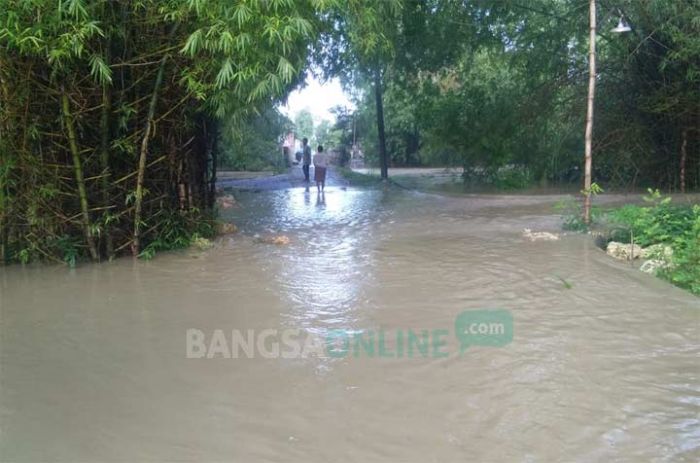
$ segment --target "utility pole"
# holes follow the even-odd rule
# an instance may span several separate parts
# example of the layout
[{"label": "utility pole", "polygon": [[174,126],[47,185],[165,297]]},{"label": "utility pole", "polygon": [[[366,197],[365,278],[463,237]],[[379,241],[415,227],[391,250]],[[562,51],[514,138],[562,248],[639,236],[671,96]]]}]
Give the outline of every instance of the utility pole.
[{"label": "utility pole", "polygon": [[592,145],[594,118],[594,108],[596,77],[596,0],[589,0],[589,20],[590,24],[589,37],[589,79],[587,105],[587,111],[585,133],[585,155],[584,178],[584,195],[583,218],[584,223],[589,224],[591,212],[592,158]]}]

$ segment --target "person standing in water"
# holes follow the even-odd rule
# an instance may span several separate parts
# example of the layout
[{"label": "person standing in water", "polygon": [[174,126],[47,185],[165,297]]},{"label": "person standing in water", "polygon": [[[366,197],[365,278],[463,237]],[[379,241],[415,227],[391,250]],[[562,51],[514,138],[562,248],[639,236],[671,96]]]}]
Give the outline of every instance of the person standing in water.
[{"label": "person standing in water", "polygon": [[327,168],[327,160],[326,156],[323,152],[323,145],[318,145],[317,152],[313,159],[314,165],[314,169],[316,185],[319,192],[325,190],[325,184]]},{"label": "person standing in water", "polygon": [[303,154],[302,169],[304,174],[305,180],[308,183],[310,180],[310,175],[309,175],[311,160],[311,149],[308,145],[308,138],[304,137],[302,141],[303,145]]}]

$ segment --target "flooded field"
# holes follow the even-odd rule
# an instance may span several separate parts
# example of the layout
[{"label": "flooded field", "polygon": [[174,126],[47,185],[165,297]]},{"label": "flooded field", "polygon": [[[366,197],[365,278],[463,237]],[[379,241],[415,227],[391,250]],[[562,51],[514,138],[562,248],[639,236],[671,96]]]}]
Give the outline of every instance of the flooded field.
[{"label": "flooded field", "polygon": [[[57,267],[0,267],[0,461],[486,461],[621,461],[696,462],[700,456],[700,299],[607,256],[586,235],[563,235],[560,240],[531,242],[523,238],[522,229],[558,232],[560,220],[551,207],[561,196],[490,196],[444,197],[397,189],[355,189],[335,186],[321,196],[302,188],[236,193],[240,206],[224,212],[242,231],[217,241],[213,250],[162,254],[149,262],[126,259],[69,270]],[[188,358],[187,330],[205,333],[208,347],[214,332],[297,329],[325,340],[331,333],[387,333],[392,355],[298,356],[226,356]],[[513,315],[513,341],[502,347],[471,346],[460,355],[454,329],[456,317],[465,310],[504,309]],[[398,333],[446,330],[444,355],[397,355]],[[266,236],[288,236],[289,245],[266,244]]]}]

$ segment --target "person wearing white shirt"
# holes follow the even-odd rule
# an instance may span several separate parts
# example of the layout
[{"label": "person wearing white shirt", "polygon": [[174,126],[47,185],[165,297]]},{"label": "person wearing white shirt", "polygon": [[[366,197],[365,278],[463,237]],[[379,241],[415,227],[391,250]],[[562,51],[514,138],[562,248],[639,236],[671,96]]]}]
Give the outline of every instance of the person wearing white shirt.
[{"label": "person wearing white shirt", "polygon": [[316,153],[313,159],[314,167],[314,175],[317,186],[318,191],[323,191],[325,188],[325,184],[327,168],[327,158],[323,151],[323,146],[319,145]]}]

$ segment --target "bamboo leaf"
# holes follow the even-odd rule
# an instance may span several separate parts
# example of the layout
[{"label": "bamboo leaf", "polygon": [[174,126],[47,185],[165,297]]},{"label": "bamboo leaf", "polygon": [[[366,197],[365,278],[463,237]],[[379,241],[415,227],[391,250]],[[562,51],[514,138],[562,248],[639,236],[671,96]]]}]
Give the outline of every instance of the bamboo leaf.
[{"label": "bamboo leaf", "polygon": [[93,55],[90,59],[91,75],[96,81],[103,85],[110,84],[112,83],[112,72],[111,70],[104,61],[101,56],[97,55]]}]

